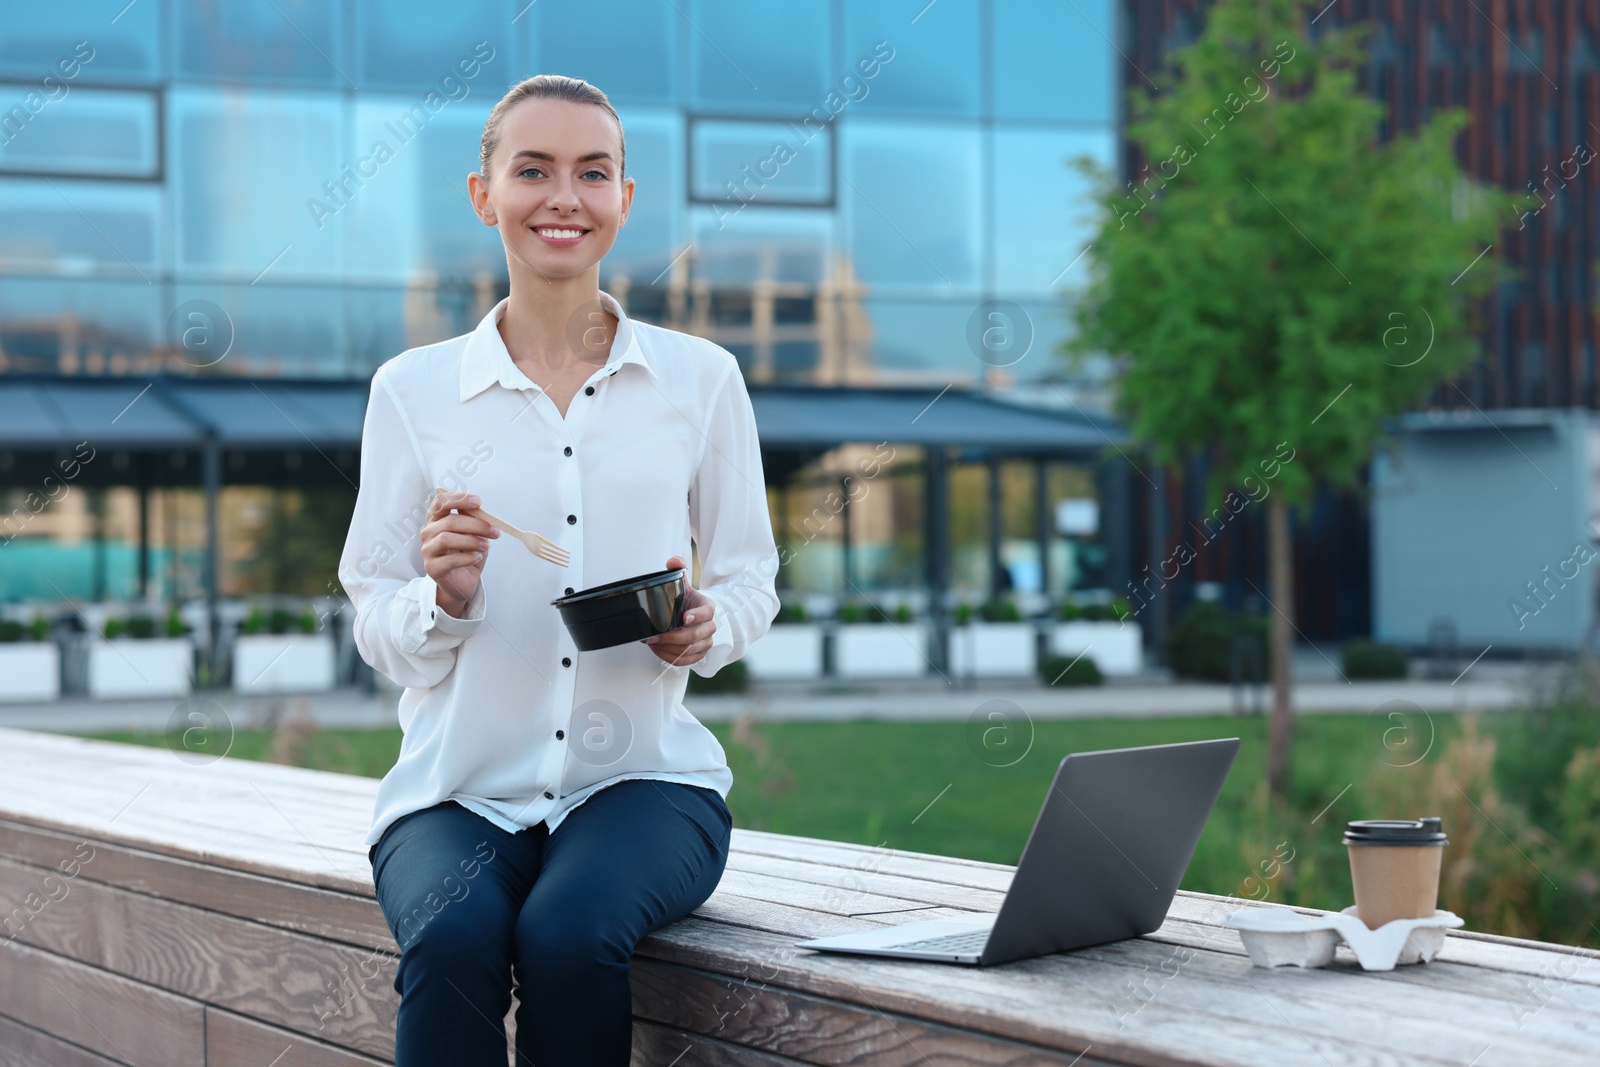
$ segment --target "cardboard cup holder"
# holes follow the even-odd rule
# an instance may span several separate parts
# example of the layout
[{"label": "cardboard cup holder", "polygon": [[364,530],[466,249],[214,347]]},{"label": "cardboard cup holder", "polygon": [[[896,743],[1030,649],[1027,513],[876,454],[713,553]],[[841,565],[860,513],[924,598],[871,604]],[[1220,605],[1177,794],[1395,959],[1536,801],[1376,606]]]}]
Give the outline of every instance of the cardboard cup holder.
[{"label": "cardboard cup holder", "polygon": [[1438,910],[1430,918],[1396,919],[1372,930],[1359,918],[1356,906],[1318,916],[1306,916],[1286,907],[1260,906],[1242,909],[1224,918],[1223,925],[1236,929],[1253,964],[1260,967],[1295,966],[1305,968],[1325,966],[1333,960],[1339,941],[1347,942],[1364,971],[1390,971],[1397,965],[1430,961],[1443,947],[1447,929],[1463,926],[1463,919],[1448,911]]}]

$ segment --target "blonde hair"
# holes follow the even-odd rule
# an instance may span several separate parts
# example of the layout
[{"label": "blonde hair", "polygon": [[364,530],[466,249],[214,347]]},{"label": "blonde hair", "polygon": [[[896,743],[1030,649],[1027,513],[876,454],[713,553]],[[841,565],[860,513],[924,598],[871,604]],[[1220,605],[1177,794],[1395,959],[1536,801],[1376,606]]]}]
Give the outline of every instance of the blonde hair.
[{"label": "blonde hair", "polygon": [[520,102],[529,99],[554,99],[594,105],[603,108],[617,125],[621,157],[619,161],[619,177],[626,177],[625,161],[626,151],[621,119],[603,90],[582,79],[554,74],[538,74],[515,84],[492,109],[485,123],[480,150],[480,172],[486,180],[490,177],[490,163],[500,141],[500,129],[505,115]]}]

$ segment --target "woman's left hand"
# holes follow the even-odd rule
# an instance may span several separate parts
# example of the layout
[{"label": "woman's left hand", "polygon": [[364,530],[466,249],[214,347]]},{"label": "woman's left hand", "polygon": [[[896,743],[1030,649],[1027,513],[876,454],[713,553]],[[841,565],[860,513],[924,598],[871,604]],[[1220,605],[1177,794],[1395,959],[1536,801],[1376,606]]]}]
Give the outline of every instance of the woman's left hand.
[{"label": "woman's left hand", "polygon": [[[690,585],[687,572],[685,578],[684,624],[678,628],[643,640],[661,660],[673,665],[687,666],[702,659],[711,646],[716,624],[713,617],[716,604],[710,598]],[[686,560],[673,555],[666,563],[666,568],[687,567]]]}]

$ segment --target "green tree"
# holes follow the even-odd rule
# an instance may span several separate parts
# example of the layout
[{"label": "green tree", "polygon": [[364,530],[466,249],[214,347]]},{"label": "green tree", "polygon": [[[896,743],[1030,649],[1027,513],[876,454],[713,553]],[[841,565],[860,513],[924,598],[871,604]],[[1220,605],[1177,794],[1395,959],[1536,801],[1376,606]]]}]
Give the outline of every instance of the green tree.
[{"label": "green tree", "polygon": [[1355,487],[1389,420],[1459,372],[1477,353],[1467,322],[1472,298],[1492,286],[1500,268],[1487,250],[1501,226],[1518,219],[1512,196],[1468,181],[1452,147],[1468,116],[1459,111],[1437,113],[1416,133],[1380,138],[1384,107],[1358,90],[1362,28],[1305,35],[1315,5],[1296,0],[1219,0],[1200,39],[1174,55],[1175,73],[1161,92],[1130,91],[1128,135],[1150,162],[1123,187],[1087,162],[1078,164],[1101,182],[1101,222],[1086,286],[1071,303],[1078,333],[1062,347],[1072,360],[1109,352],[1117,362],[1119,412],[1159,464],[1203,454],[1209,460],[1208,506],[1236,511],[1259,499],[1267,508],[1273,699],[1268,764],[1274,795],[1287,792],[1292,723],[1289,688],[1292,600],[1290,508],[1307,504],[1320,484]]}]

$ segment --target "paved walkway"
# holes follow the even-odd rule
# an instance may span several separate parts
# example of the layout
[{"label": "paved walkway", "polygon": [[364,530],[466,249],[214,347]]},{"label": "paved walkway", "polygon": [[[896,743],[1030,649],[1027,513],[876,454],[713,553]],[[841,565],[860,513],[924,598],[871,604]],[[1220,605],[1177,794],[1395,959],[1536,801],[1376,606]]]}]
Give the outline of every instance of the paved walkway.
[{"label": "paved walkway", "polygon": [[[1236,694],[1226,685],[1172,682],[1154,674],[1087,688],[1046,688],[1032,681],[982,681],[949,685],[939,678],[876,683],[768,684],[743,694],[688,697],[688,708],[705,722],[729,722],[742,712],[766,719],[835,721],[860,718],[912,720],[964,719],[990,701],[1005,701],[1032,718],[1158,717],[1233,713]],[[205,692],[183,700],[110,701],[75,698],[44,705],[0,705],[0,726],[68,733],[178,729],[198,724],[195,713],[240,730],[271,727],[286,716],[303,714],[326,727],[373,728],[397,725],[396,693],[386,688],[376,695],[349,688],[306,696],[242,697],[231,692]],[[1456,681],[1418,679],[1348,683],[1308,665],[1293,694],[1296,713],[1421,711],[1442,713],[1524,707],[1536,702],[1558,668],[1511,663],[1481,663]],[[1255,694],[1263,708],[1270,704],[1270,691],[1264,687]]]}]

